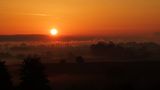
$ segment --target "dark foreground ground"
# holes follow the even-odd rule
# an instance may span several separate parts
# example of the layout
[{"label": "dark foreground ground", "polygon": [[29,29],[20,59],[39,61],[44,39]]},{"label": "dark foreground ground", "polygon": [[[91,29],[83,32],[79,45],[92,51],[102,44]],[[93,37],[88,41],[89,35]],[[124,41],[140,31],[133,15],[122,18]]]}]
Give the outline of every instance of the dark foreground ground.
[{"label": "dark foreground ground", "polygon": [[160,90],[160,62],[108,62],[106,63],[78,63],[80,64],[72,63],[56,63],[46,64],[46,72],[50,81],[51,85],[53,88],[53,90]]},{"label": "dark foreground ground", "polygon": [[108,90],[141,90],[143,89],[152,90],[160,87],[160,62],[134,62],[130,63],[124,62],[115,62],[113,63],[96,63],[68,64],[48,64],[47,66],[47,70],[49,74],[49,78],[50,78],[54,87],[60,89],[75,89],[75,90],[79,89],[84,90],[84,89]]}]

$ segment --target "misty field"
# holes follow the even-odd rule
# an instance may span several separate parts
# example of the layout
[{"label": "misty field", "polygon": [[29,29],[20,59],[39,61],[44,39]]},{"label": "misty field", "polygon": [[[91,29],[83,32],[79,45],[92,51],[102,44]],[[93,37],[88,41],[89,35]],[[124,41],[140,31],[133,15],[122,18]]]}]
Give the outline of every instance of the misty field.
[{"label": "misty field", "polygon": [[20,68],[23,61],[27,56],[34,55],[38,56],[45,67],[45,73],[48,79],[53,90],[91,90],[89,89],[98,90],[143,90],[141,89],[149,90],[159,88],[160,76],[159,70],[160,68],[160,59],[159,55],[160,47],[158,44],[147,42],[149,43],[141,43],[131,42],[121,43],[123,42],[118,43],[103,41],[72,41],[68,42],[0,42],[0,58],[5,61],[8,68],[11,73],[12,79],[16,87],[20,82]]}]

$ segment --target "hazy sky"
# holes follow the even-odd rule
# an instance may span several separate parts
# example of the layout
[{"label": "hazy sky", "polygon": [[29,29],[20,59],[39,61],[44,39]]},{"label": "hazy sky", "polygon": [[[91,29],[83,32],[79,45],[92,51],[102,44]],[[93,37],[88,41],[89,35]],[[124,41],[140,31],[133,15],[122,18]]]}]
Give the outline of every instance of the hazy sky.
[{"label": "hazy sky", "polygon": [[160,32],[160,0],[0,0],[0,34],[48,34],[50,29],[55,27],[59,29],[61,35],[102,35],[115,36],[124,35],[128,36],[133,35],[143,35],[145,36]]}]

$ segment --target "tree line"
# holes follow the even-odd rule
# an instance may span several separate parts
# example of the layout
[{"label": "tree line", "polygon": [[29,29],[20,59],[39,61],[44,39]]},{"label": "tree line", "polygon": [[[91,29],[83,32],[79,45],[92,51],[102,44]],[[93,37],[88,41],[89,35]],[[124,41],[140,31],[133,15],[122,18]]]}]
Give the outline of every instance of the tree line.
[{"label": "tree line", "polygon": [[40,58],[35,56],[28,56],[28,57],[24,59],[21,65],[20,74],[20,81],[19,85],[15,86],[13,85],[12,78],[6,66],[6,65],[5,61],[0,60],[0,90],[52,90],[52,89],[49,84],[49,80],[48,80],[46,75],[44,71],[45,69],[44,65],[40,62]]}]

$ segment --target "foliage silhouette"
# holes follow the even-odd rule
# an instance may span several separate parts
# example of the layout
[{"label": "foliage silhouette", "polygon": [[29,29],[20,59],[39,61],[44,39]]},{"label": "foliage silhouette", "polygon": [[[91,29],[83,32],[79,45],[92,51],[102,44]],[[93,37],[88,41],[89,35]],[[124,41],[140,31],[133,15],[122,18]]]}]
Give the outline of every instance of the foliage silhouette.
[{"label": "foliage silhouette", "polygon": [[60,62],[60,64],[66,64],[67,63],[65,59],[61,59]]},{"label": "foliage silhouette", "polygon": [[21,82],[18,88],[21,90],[51,90],[51,87],[49,86],[49,82],[46,76],[44,71],[44,67],[42,63],[40,62],[40,58],[35,56],[30,56],[25,59],[24,60],[21,69],[22,67],[21,72]]},{"label": "foliage silhouette", "polygon": [[105,42],[98,42],[97,44],[91,45],[91,49],[94,55],[104,56],[111,59],[112,57],[112,59],[115,58],[119,57],[120,58],[124,57],[124,56],[126,53],[125,48],[121,47],[122,46],[117,45],[111,41],[107,43]]},{"label": "foliage silhouette", "polygon": [[[107,43],[105,42],[99,42],[96,44],[91,45],[91,47],[90,48],[94,56],[97,56],[104,57],[111,60],[137,60],[141,59],[142,60],[146,60],[152,56],[153,56],[157,55],[155,54],[157,50],[151,50],[156,47],[156,48],[160,46],[157,45],[157,46],[153,44],[145,43],[141,43],[139,44],[135,42],[131,43],[125,43],[127,44],[122,43],[120,44],[116,44],[111,41]],[[151,53],[154,52],[154,54]]]},{"label": "foliage silhouette", "polygon": [[81,56],[77,56],[76,58],[76,62],[79,64],[81,64],[85,63],[85,61],[83,57]]},{"label": "foliage silhouette", "polygon": [[0,60],[0,90],[13,90],[13,83],[12,85],[11,77],[6,67],[5,62]]}]

